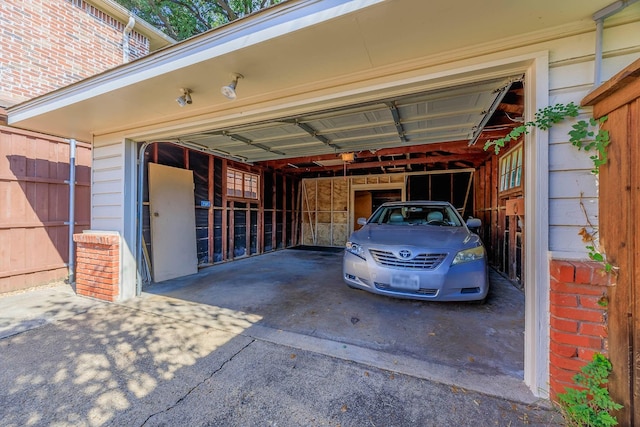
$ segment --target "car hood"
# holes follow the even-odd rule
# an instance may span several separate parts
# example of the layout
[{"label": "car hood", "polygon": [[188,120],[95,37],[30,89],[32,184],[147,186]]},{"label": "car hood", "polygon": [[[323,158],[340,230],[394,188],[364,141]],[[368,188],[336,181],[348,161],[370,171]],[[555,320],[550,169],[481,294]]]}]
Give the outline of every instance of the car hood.
[{"label": "car hood", "polygon": [[431,247],[459,249],[477,246],[480,238],[463,227],[430,226],[428,225],[400,226],[377,224],[367,224],[363,228],[352,234],[351,240],[364,245],[380,245],[403,246]]}]

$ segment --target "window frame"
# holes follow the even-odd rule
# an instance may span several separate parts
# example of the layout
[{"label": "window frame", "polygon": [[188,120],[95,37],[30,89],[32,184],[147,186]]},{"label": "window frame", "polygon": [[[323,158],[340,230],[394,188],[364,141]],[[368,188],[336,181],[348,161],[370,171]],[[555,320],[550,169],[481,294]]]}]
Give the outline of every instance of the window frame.
[{"label": "window frame", "polygon": [[226,175],[226,196],[229,198],[258,201],[260,200],[260,176],[258,173],[245,171],[227,166]]},{"label": "window frame", "polygon": [[521,192],[523,188],[524,166],[524,147],[522,142],[520,142],[502,156],[499,159],[498,166],[499,182],[498,190],[500,195],[517,192]]}]

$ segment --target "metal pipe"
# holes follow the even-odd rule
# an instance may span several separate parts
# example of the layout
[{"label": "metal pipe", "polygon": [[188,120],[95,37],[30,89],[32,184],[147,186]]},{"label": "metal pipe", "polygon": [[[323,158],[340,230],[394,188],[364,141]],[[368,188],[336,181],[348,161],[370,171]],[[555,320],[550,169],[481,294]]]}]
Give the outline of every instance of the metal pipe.
[{"label": "metal pipe", "polygon": [[595,61],[594,64],[594,86],[599,86],[602,82],[601,71],[602,65],[603,33],[604,21],[604,17],[596,21]]},{"label": "metal pipe", "polygon": [[603,49],[603,38],[604,20],[609,17],[617,13],[628,6],[638,1],[639,0],[619,0],[609,5],[595,13],[592,17],[596,24],[596,31],[594,73],[594,85],[599,86],[602,82],[602,71]]},{"label": "metal pipe", "polygon": [[142,270],[144,261],[143,256],[142,244],[143,232],[143,198],[145,169],[144,154],[151,142],[145,142],[140,147],[138,159],[138,176],[137,199],[137,227],[136,250],[136,296],[140,296],[142,292]]},{"label": "metal pipe", "polygon": [[135,24],[135,19],[130,14],[128,22],[123,31],[123,63],[129,63],[130,38],[130,34]]},{"label": "metal pipe", "polygon": [[76,173],[76,139],[70,139],[69,142],[70,146],[69,151],[69,178],[68,182],[69,186],[69,219],[68,223],[69,227],[69,250],[68,254],[69,258],[68,262],[69,284],[75,284],[75,254],[73,237],[75,230],[75,195]]}]

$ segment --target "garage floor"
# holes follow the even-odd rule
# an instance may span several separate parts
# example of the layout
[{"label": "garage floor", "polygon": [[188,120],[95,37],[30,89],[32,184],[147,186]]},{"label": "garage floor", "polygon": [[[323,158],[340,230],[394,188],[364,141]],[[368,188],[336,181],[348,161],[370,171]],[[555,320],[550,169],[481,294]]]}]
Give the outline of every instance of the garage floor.
[{"label": "garage floor", "polygon": [[497,395],[507,395],[513,399],[519,391],[529,392],[522,382],[523,365],[524,294],[495,272],[491,272],[491,290],[486,304],[420,302],[388,298],[348,288],[341,280],[342,252],[289,249],[206,268],[195,275],[151,285],[144,292],[198,303],[202,303],[245,314],[252,320],[252,326],[243,333],[260,338],[374,365]]}]

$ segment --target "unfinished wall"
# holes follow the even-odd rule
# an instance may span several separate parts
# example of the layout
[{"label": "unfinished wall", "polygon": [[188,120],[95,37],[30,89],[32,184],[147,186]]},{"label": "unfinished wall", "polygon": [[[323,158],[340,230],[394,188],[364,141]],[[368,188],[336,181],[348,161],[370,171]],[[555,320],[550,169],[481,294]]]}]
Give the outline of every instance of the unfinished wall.
[{"label": "unfinished wall", "polygon": [[[195,150],[168,143],[157,143],[149,146],[145,153],[145,161],[164,165],[192,170],[194,177],[194,204],[196,223],[196,234],[198,265],[203,266],[293,246],[298,243],[299,227],[299,180],[257,167],[235,162]],[[227,192],[227,168],[258,175],[260,183],[258,199],[230,196]],[[145,184],[143,198],[143,234],[146,263],[150,263],[153,246],[150,232],[148,190]]]},{"label": "unfinished wall", "polygon": [[303,180],[302,185],[302,244],[317,246],[343,246],[348,238],[348,214],[349,202],[350,180],[342,178],[331,178],[329,179],[317,179]]},{"label": "unfinished wall", "polygon": [[389,192],[397,190],[396,200],[432,200],[450,201],[464,215],[472,212],[473,204],[471,182],[473,170],[465,169],[463,170],[419,172],[309,179],[302,180],[301,222],[301,244],[315,246],[344,246],[354,226],[353,210],[355,205],[352,199],[354,191]]}]

